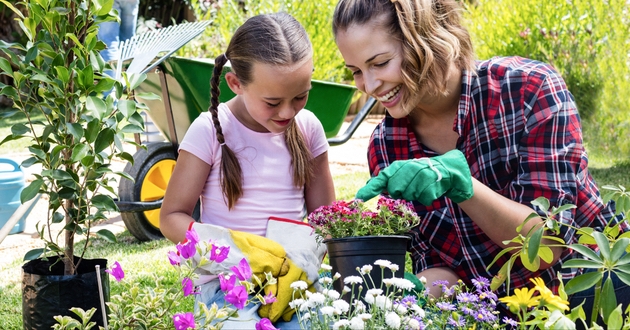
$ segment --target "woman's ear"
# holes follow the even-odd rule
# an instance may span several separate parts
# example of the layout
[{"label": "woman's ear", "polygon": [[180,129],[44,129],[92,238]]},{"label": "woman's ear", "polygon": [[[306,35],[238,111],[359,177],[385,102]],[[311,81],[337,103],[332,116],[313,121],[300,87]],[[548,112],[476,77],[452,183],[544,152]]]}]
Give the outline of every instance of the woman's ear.
[{"label": "woman's ear", "polygon": [[238,78],[233,72],[227,72],[225,76],[226,81],[229,87],[235,94],[239,95],[243,93],[243,87]]}]

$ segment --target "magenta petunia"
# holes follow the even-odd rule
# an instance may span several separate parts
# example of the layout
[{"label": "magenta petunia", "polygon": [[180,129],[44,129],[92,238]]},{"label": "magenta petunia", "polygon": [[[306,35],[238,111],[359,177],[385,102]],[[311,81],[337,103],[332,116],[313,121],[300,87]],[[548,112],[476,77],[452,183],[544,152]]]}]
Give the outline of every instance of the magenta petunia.
[{"label": "magenta petunia", "polygon": [[195,329],[196,327],[195,322],[194,315],[191,311],[186,313],[178,313],[174,315],[173,316],[174,329],[179,330]]},{"label": "magenta petunia", "polygon": [[210,255],[210,260],[219,263],[223,262],[228,256],[230,250],[230,246],[218,246],[214,244],[213,243],[211,248]]},{"label": "magenta petunia", "polygon": [[262,318],[257,324],[256,322],[255,329],[258,330],[279,330],[278,328],[274,327],[274,326],[271,321],[267,318]]},{"label": "magenta petunia", "polygon": [[106,269],[105,272],[108,273],[114,277],[117,282],[119,282],[123,279],[125,275],[123,270],[121,266],[118,261],[115,261],[113,265],[112,265],[110,269]]},{"label": "magenta petunia", "polygon": [[221,290],[224,292],[227,292],[231,290],[235,286],[236,280],[236,276],[229,276],[227,277],[223,274],[219,274],[218,277],[219,277]]},{"label": "magenta petunia", "polygon": [[192,257],[196,254],[196,250],[195,245],[190,243],[191,242],[188,242],[184,243],[177,243],[176,248],[182,258],[187,259],[191,258]]},{"label": "magenta petunia", "polygon": [[188,296],[192,294],[196,294],[198,293],[194,291],[194,288],[192,280],[189,278],[185,277],[182,281],[182,288],[184,295],[184,297]]},{"label": "magenta petunia", "polygon": [[246,288],[243,286],[236,286],[225,295],[225,301],[231,304],[240,310],[244,308],[248,298],[248,294]]},{"label": "magenta petunia", "polygon": [[168,253],[167,251],[167,256],[171,265],[175,266],[179,266],[181,261],[181,259],[177,252],[173,251],[169,251]]},{"label": "magenta petunia", "polygon": [[248,263],[248,261],[244,258],[240,261],[238,266],[232,266],[230,269],[232,270],[239,280],[244,281],[249,280],[252,276],[252,272],[251,268]]}]

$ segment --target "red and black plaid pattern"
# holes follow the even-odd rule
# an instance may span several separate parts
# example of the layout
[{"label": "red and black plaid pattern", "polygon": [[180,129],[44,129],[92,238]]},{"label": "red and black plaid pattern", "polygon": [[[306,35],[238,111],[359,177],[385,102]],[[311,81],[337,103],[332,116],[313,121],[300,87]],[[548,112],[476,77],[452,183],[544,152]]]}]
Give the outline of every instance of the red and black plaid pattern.
[{"label": "red and black plaid pattern", "polygon": [[[507,198],[531,207],[531,201],[540,196],[548,198],[553,207],[573,203],[577,208],[563,212],[558,221],[578,227],[603,228],[614,215],[614,205],[605,206],[587,168],[587,158],[582,139],[581,124],[573,97],[557,72],[548,64],[517,57],[504,57],[478,62],[478,73],[464,72],[458,114],[452,129],[460,135],[457,148],[465,154],[473,177]],[[429,207],[414,203],[417,212],[423,219],[422,223],[412,230],[411,254],[416,272],[434,267],[447,266],[455,270],[462,279],[470,284],[470,280],[477,277],[492,278],[506,261],[505,257],[486,270],[501,248],[489,239],[473,221],[450,199],[442,196]],[[413,132],[407,118],[395,119],[388,116],[374,129],[368,152],[368,158],[371,174],[375,175],[393,161],[434,156],[438,154],[422,145]],[[511,272],[511,289],[530,285],[529,278],[542,277],[550,288],[557,293],[556,273],[560,271],[566,279],[577,275],[577,269],[561,269],[561,262],[573,257],[572,251],[566,250],[557,265],[533,274],[519,264]],[[575,231],[563,226],[561,236],[567,244],[576,243]],[[505,294],[505,285],[499,289],[498,295]]]}]

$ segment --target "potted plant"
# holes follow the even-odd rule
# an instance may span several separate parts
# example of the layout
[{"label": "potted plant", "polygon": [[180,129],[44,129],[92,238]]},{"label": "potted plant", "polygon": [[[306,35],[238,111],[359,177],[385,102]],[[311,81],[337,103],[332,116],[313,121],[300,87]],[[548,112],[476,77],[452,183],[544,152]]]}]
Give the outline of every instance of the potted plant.
[{"label": "potted plant", "polygon": [[[308,221],[327,246],[329,260],[333,273],[339,272],[343,277],[359,275],[357,268],[367,264],[372,264],[378,260],[388,260],[404,272],[407,247],[410,238],[404,234],[413,227],[419,224],[420,220],[411,203],[401,200],[395,200],[380,196],[376,211],[371,211],[362,200],[337,201],[330,205],[322,206],[312,212],[308,217]],[[376,286],[380,285],[385,269],[382,274],[372,274]],[[335,282],[337,290],[341,292],[343,280]],[[389,271],[387,275],[393,274]]]},{"label": "potted plant", "polygon": [[[115,192],[111,184],[119,177],[130,178],[124,173],[114,171],[109,167],[114,158],[132,161],[132,156],[124,151],[125,133],[140,133],[143,129],[143,121],[137,109],[145,107],[132,101],[132,91],[143,79],[142,75],[128,77],[123,75],[128,97],[122,100],[123,84],[103,74],[111,65],[104,62],[99,53],[106,46],[97,39],[98,23],[115,20],[117,16],[111,11],[114,0],[29,0],[18,3],[0,0],[7,7],[16,13],[27,40],[24,44],[0,42],[0,50],[10,59],[0,58],[0,74],[8,76],[14,81],[11,85],[0,84],[0,94],[13,100],[13,111],[3,112],[3,116],[21,115],[26,121],[12,126],[12,133],[0,143],[20,139],[30,139],[29,156],[21,166],[41,165],[41,170],[30,184],[23,189],[21,197],[22,204],[40,194],[48,198],[48,216],[36,226],[46,246],[26,253],[25,260],[33,260],[24,265],[23,294],[23,316],[25,328],[49,328],[54,322],[53,315],[69,313],[68,307],[98,308],[98,293],[88,293],[88,289],[97,288],[95,267],[83,257],[89,246],[90,237],[97,235],[115,241],[115,236],[107,230],[93,232],[92,225],[95,221],[106,219],[109,212],[118,210],[114,200]],[[77,236],[86,237],[81,243],[81,255],[75,255],[75,243]],[[107,269],[106,260],[95,260],[101,271]],[[107,277],[103,275],[104,296],[109,294]],[[102,94],[114,87],[115,91],[103,101]],[[45,299],[37,299],[44,294],[55,295]],[[52,229],[62,227],[59,235]],[[101,311],[94,318],[101,321]],[[79,287],[79,283],[87,284],[85,288]],[[41,315],[47,311],[52,315]],[[89,306],[81,306],[82,301]]]}]

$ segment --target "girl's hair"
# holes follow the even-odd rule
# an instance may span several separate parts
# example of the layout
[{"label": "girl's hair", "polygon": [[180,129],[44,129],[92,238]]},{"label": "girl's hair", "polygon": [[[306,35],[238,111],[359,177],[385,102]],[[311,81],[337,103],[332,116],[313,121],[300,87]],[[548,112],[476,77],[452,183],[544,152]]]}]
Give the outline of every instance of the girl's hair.
[{"label": "girl's hair", "polygon": [[[227,200],[228,208],[231,209],[242,195],[242,171],[235,153],[225,144],[225,140],[218,116],[219,94],[219,84],[222,70],[227,61],[230,60],[231,70],[243,86],[252,82],[254,78],[252,74],[254,64],[259,63],[285,66],[299,63],[312,57],[312,47],[305,30],[297,20],[287,13],[275,13],[255,16],[250,18],[241,26],[237,29],[231,40],[225,53],[218,56],[215,60],[215,65],[211,81],[211,96],[210,109],[217,138],[221,146],[222,156],[220,173],[222,190]],[[301,132],[293,119],[285,133],[285,140],[292,159],[294,186],[301,187],[307,184],[312,176],[312,155],[306,144]]]},{"label": "girl's hair", "polygon": [[360,25],[376,21],[389,31],[392,36],[402,42],[403,54],[402,74],[404,83],[410,92],[404,100],[405,109],[410,110],[414,96],[424,89],[432,95],[447,94],[447,81],[450,65],[454,63],[457,69],[475,71],[475,57],[469,33],[460,23],[460,14],[461,8],[457,0],[340,0],[337,4],[333,18],[333,32],[336,38],[339,31],[345,30],[353,24]]}]

